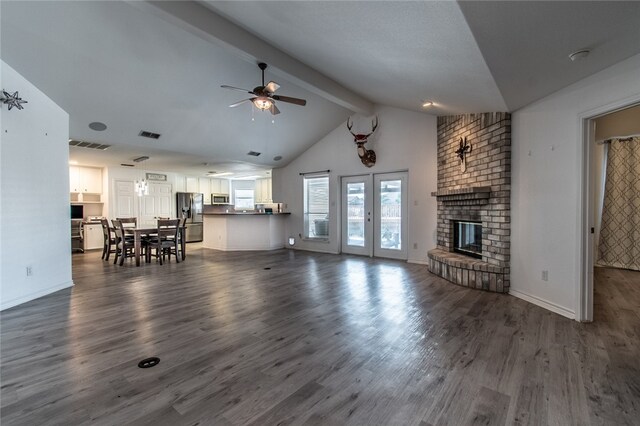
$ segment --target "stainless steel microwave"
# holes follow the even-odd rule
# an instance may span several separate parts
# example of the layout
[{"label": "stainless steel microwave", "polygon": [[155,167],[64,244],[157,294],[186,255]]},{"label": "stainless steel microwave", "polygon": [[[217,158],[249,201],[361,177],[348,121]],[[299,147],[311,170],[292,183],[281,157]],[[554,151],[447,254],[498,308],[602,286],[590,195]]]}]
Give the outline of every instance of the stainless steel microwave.
[{"label": "stainless steel microwave", "polygon": [[215,194],[211,194],[211,204],[229,204],[229,195],[227,194],[217,194],[213,193]]}]

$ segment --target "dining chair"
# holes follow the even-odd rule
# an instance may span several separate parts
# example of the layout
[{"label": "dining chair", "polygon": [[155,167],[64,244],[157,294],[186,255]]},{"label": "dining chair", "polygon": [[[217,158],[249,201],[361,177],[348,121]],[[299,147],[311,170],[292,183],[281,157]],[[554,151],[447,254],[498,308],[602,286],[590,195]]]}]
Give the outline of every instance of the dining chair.
[{"label": "dining chair", "polygon": [[179,238],[179,244],[181,255],[181,260],[185,261],[186,255],[186,224],[187,218],[182,218],[180,220],[178,236]]},{"label": "dining chair", "polygon": [[[109,221],[104,218],[100,220],[102,226],[103,236],[103,246],[102,259],[108,261],[111,253],[116,253],[116,239],[114,229],[109,225]],[[111,247],[114,246],[114,248]]]},{"label": "dining chair", "polygon": [[[114,227],[116,246],[114,264],[118,263],[118,259],[120,259],[120,266],[124,265],[124,260],[128,257],[135,257],[135,246],[133,236],[129,237],[126,232],[123,222],[115,218],[112,222]],[[146,242],[143,240],[142,245],[143,251],[146,247]]]},{"label": "dining chair", "polygon": [[127,217],[125,218],[116,218],[116,220],[118,220],[122,223],[125,228],[130,227],[137,227],[137,217]]},{"label": "dining chair", "polygon": [[[72,251],[76,250],[84,253],[84,245],[83,220],[81,219],[71,219],[71,233],[72,247]],[[74,247],[74,243],[76,243],[78,247]]]},{"label": "dining chair", "polygon": [[166,254],[170,262],[172,253],[175,257],[177,262],[180,263],[179,248],[179,231],[180,219],[159,219],[157,222],[157,230],[156,235],[149,237],[146,256],[148,263],[150,260],[153,254],[162,266],[163,260]]}]

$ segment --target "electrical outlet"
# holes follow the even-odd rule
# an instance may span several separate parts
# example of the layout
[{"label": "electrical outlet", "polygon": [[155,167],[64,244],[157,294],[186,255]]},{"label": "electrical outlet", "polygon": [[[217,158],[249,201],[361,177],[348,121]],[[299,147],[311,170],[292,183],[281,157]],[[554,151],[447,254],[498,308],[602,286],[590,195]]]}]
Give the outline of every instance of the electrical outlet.
[{"label": "electrical outlet", "polygon": [[542,280],[544,281],[548,281],[548,270],[543,270],[542,273]]},{"label": "electrical outlet", "polygon": [[32,276],[33,274],[32,266],[26,266],[26,276]]},{"label": "electrical outlet", "polygon": [[413,249],[418,249],[418,244],[416,243],[413,244]]}]

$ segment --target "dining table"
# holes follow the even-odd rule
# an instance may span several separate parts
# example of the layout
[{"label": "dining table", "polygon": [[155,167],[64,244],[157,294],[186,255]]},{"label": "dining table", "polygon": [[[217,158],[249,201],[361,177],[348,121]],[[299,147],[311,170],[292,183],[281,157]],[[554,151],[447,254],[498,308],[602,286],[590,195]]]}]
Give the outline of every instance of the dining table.
[{"label": "dining table", "polygon": [[[158,229],[157,227],[146,226],[140,225],[142,226],[130,227],[125,227],[125,233],[132,234],[134,235],[134,257],[136,266],[140,266],[140,259],[142,251],[142,240],[144,236],[148,236],[157,233]],[[179,229],[181,260],[185,260],[186,256],[186,242],[185,240],[186,226],[181,226]]]}]

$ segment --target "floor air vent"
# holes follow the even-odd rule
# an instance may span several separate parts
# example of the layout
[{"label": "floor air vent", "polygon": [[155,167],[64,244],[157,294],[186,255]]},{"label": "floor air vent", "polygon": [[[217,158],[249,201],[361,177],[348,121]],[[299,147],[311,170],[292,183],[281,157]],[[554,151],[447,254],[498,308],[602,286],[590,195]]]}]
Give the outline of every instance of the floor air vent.
[{"label": "floor air vent", "polygon": [[138,363],[138,367],[141,368],[150,368],[156,365],[161,361],[158,357],[151,357],[142,360]]}]

